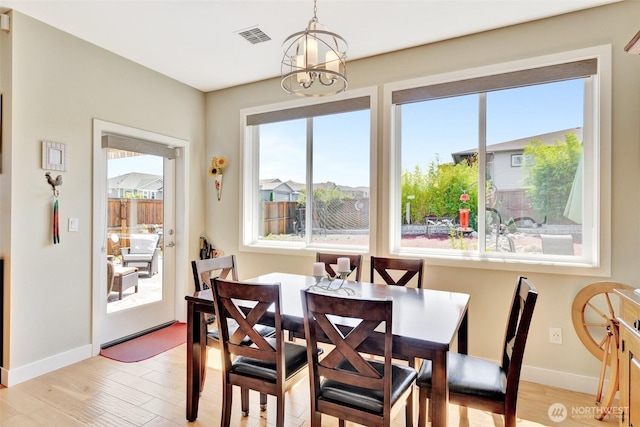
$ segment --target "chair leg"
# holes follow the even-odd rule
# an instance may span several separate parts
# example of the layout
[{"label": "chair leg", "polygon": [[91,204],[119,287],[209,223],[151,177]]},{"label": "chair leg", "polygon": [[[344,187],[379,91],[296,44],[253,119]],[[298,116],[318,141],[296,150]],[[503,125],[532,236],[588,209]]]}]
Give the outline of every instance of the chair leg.
[{"label": "chair leg", "polygon": [[277,411],[276,426],[284,426],[284,408],[285,402],[284,404],[285,399],[284,395],[281,395],[277,397],[277,401],[276,403],[277,407]]},{"label": "chair leg", "polygon": [[311,416],[311,427],[321,427],[321,414],[318,412],[313,412]]},{"label": "chair leg", "polygon": [[505,414],[504,417],[504,426],[507,427],[515,427],[516,425],[516,421],[517,421],[515,413],[510,413],[512,414]]},{"label": "chair leg", "polygon": [[426,427],[427,416],[430,416],[430,411],[427,415],[427,392],[424,388],[419,388],[418,401],[418,427]]},{"label": "chair leg", "polygon": [[339,427],[345,427],[345,420],[341,419],[339,419]]},{"label": "chair leg", "polygon": [[221,427],[229,426],[230,424],[231,413],[232,403],[233,386],[229,384],[225,384],[223,388],[222,416],[221,417]]},{"label": "chair leg", "polygon": [[249,413],[249,389],[245,388],[241,388],[241,407],[242,415],[246,417]]},{"label": "chair leg", "polygon": [[260,393],[260,409],[261,411],[265,411],[267,407],[267,394],[265,393]]},{"label": "chair leg", "polygon": [[206,378],[207,368],[208,353],[207,348],[207,330],[206,315],[203,313],[201,313],[200,318],[201,325],[200,336],[200,345],[205,347],[201,351],[201,369],[200,376],[201,374],[200,392],[203,391]]},{"label": "chair leg", "polygon": [[412,390],[407,398],[406,407],[405,406],[406,414],[406,426],[413,426],[414,424],[414,394],[413,390]]}]

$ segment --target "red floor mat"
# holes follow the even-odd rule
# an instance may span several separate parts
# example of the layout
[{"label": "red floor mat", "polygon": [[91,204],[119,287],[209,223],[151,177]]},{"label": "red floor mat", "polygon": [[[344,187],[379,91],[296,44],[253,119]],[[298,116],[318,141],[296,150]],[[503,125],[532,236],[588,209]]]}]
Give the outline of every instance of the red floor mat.
[{"label": "red floor mat", "polygon": [[101,350],[100,354],[105,357],[119,361],[128,363],[141,361],[150,358],[186,342],[186,323],[177,322],[169,326],[128,341]]}]

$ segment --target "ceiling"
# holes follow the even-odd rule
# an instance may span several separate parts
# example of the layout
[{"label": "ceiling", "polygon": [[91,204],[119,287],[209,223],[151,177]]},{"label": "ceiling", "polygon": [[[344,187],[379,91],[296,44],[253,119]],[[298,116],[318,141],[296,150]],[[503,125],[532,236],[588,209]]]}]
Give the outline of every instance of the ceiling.
[{"label": "ceiling", "polygon": [[[304,30],[313,13],[313,0],[257,0],[249,1],[197,0],[105,0],[0,0],[0,8],[16,10],[195,88],[206,92],[279,76],[283,52],[280,44],[292,33]],[[349,44],[348,61],[392,51],[616,2],[621,0],[393,0],[318,0],[317,15],[319,22],[346,39]],[[251,44],[237,33],[257,26],[272,39],[263,43]]]}]

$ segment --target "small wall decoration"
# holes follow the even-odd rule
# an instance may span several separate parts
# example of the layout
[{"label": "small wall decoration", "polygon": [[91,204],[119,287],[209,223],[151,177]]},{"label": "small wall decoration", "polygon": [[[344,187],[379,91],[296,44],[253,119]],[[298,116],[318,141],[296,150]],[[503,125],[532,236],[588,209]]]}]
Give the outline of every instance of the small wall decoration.
[{"label": "small wall decoration", "polygon": [[42,141],[42,169],[60,171],[67,171],[67,159],[66,144],[48,141]]},{"label": "small wall decoration", "polygon": [[215,179],[215,187],[218,201],[222,200],[221,199],[222,182],[223,170],[227,165],[227,161],[225,157],[221,156],[222,157],[212,157],[211,162],[209,169],[209,175]]},{"label": "small wall decoration", "polygon": [[49,172],[45,172],[45,177],[48,183],[51,187],[53,192],[53,215],[52,222],[53,244],[60,244],[59,214],[59,206],[58,201],[59,191],[57,187],[62,185],[62,176],[58,175],[55,179],[52,178]]}]

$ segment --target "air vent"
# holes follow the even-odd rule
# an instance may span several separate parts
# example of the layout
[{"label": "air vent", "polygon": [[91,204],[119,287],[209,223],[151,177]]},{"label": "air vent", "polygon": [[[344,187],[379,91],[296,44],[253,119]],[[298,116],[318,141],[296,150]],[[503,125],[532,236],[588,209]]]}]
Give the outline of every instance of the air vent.
[{"label": "air vent", "polygon": [[252,28],[238,31],[238,34],[248,41],[253,44],[264,42],[271,40],[271,38],[260,29],[256,27]]}]

